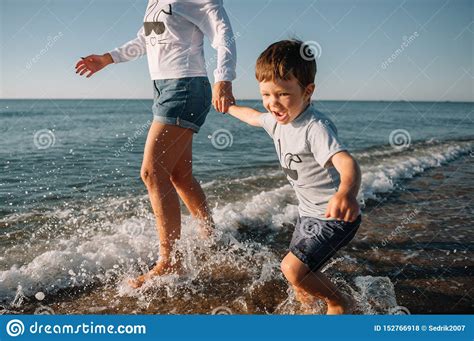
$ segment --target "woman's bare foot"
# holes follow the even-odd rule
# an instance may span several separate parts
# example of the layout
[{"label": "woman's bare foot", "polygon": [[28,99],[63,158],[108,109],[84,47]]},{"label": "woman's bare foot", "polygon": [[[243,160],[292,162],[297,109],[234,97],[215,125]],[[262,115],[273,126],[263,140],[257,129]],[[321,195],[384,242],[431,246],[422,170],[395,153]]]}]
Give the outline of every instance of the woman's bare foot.
[{"label": "woman's bare foot", "polygon": [[214,234],[215,229],[215,225],[212,219],[211,220],[207,219],[199,219],[198,225],[199,237],[204,240],[210,239]]},{"label": "woman's bare foot", "polygon": [[175,273],[180,274],[182,269],[180,260],[173,264],[168,261],[158,261],[153,269],[151,269],[148,273],[141,275],[134,279],[129,279],[128,283],[132,288],[136,289],[140,287],[148,280],[156,276],[171,274]]},{"label": "woman's bare foot", "polygon": [[337,302],[332,301],[334,302],[327,301],[327,305],[328,307],[327,311],[327,315],[336,315],[349,314],[353,314],[355,310],[356,304],[355,300],[351,297],[347,295],[343,294],[342,297],[341,301]]}]

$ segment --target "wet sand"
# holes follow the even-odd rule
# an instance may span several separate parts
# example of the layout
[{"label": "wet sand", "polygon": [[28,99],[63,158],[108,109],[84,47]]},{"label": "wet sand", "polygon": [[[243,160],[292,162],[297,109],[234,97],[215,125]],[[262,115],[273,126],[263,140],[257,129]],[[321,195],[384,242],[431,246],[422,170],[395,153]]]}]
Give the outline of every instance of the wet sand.
[{"label": "wet sand", "polygon": [[403,182],[399,189],[387,196],[385,202],[369,205],[365,211],[365,220],[358,237],[351,245],[351,254],[364,263],[359,272],[374,276],[388,276],[394,284],[398,304],[408,308],[412,314],[472,314],[474,310],[474,302],[472,298],[472,290],[474,263],[474,241],[473,228],[474,158],[468,155],[440,168],[432,169],[413,179]]}]

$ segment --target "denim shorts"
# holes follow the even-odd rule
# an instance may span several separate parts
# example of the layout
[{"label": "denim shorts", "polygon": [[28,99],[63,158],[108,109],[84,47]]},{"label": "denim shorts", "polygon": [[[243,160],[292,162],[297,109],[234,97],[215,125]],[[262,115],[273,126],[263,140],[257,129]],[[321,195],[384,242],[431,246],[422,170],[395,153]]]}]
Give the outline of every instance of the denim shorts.
[{"label": "denim shorts", "polygon": [[207,77],[185,77],[187,78],[153,80],[154,92],[154,101],[152,109],[154,120],[164,124],[175,125],[185,128],[192,129],[196,134],[204,123],[211,106],[211,86]]},{"label": "denim shorts", "polygon": [[318,270],[340,249],[351,241],[354,237],[361,223],[361,215],[353,222],[346,222],[338,220],[324,220],[311,217],[299,217],[292,238],[290,245],[290,251],[300,260],[310,268],[313,272]]}]

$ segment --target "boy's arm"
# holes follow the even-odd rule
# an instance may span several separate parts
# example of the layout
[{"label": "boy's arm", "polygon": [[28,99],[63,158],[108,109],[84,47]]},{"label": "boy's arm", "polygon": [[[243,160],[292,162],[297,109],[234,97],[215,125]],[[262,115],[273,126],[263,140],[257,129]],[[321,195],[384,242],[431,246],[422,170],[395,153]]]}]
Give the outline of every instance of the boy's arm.
[{"label": "boy's arm", "polygon": [[336,194],[330,199],[325,217],[351,222],[357,219],[360,211],[360,208],[356,198],[361,184],[361,172],[357,162],[346,150],[333,155],[329,162],[334,166],[340,175],[340,185]]},{"label": "boy's arm", "polygon": [[235,105],[231,105],[229,108],[228,113],[238,119],[250,125],[258,127],[262,127],[261,118],[262,113],[252,108],[239,106]]}]

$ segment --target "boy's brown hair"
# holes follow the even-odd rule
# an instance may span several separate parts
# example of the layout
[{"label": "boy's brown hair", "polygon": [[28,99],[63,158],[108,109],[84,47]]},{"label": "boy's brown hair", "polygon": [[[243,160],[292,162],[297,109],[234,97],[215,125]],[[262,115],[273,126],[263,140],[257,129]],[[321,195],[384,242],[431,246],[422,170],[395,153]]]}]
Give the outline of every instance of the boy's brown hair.
[{"label": "boy's brown hair", "polygon": [[315,58],[303,58],[302,53],[304,53],[305,46],[303,42],[298,40],[284,40],[271,44],[259,57],[256,64],[256,77],[258,82],[267,81],[274,81],[278,79],[284,80],[288,80],[295,76],[303,90],[308,85],[314,82],[317,69]]}]

